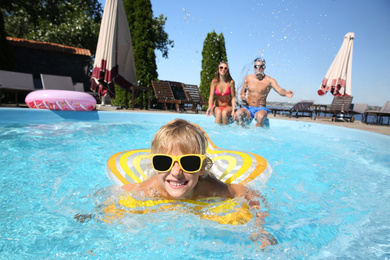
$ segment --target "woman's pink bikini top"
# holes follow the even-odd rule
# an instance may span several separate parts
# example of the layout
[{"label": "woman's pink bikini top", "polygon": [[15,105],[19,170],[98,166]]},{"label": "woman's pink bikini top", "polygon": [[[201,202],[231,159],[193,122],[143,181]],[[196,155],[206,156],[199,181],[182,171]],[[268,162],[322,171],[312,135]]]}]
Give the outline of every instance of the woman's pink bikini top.
[{"label": "woman's pink bikini top", "polygon": [[227,85],[227,89],[226,89],[225,93],[222,94],[219,90],[217,85],[215,89],[215,94],[218,96],[223,96],[230,95],[231,92],[230,87],[231,86]]}]

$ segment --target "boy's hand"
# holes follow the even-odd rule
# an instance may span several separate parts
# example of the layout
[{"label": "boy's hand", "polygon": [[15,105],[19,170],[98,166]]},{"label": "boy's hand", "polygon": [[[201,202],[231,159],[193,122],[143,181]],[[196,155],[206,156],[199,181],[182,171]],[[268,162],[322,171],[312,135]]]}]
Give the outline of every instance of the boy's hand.
[{"label": "boy's hand", "polygon": [[[256,231],[251,234],[250,239],[258,245],[261,249],[262,250],[264,250],[267,246],[276,244],[278,243],[276,239],[268,232],[264,230],[258,230],[260,231]],[[261,244],[259,245],[258,243],[260,242]]]}]

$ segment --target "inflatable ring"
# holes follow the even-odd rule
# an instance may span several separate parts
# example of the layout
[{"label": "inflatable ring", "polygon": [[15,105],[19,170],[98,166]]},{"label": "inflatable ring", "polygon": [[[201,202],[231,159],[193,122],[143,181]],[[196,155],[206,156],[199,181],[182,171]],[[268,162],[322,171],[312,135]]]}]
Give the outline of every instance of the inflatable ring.
[{"label": "inflatable ring", "polygon": [[89,94],[76,91],[58,90],[38,90],[30,93],[25,97],[25,102],[29,108],[39,109],[62,110],[85,111],[89,111],[94,109],[96,105],[96,101],[94,97]]},{"label": "inflatable ring", "polygon": [[[236,199],[228,199],[216,202],[212,197],[205,200],[180,200],[179,202],[188,204],[188,207],[178,204],[178,200],[147,200],[143,201],[137,200],[129,196],[124,196],[119,199],[118,204],[110,203],[103,209],[104,213],[103,221],[110,222],[120,219],[128,213],[139,214],[158,212],[169,210],[184,212],[190,212],[198,216],[202,219],[206,219],[218,222],[222,224],[229,224],[234,225],[247,223],[253,216],[247,203],[238,202]],[[213,162],[211,172],[220,180],[226,183],[232,183],[245,184],[255,179],[264,178],[263,183],[265,183],[271,172],[267,165],[267,161],[262,157],[256,154],[232,150],[225,150],[217,147],[206,134],[208,141],[208,145],[206,152]],[[113,155],[109,158],[106,167],[106,173],[109,178],[118,185],[122,186],[131,183],[139,183],[144,181],[154,174],[149,157],[150,153],[150,149],[134,149],[120,152]],[[203,131],[201,127],[197,126]]]},{"label": "inflatable ring", "polygon": [[[247,152],[231,150],[227,150],[219,148],[211,141],[207,134],[208,144],[206,152],[213,162],[213,165],[211,171],[218,179],[228,184],[233,183],[242,184],[246,184],[261,175],[267,169],[267,161],[259,155]],[[108,177],[118,185],[122,186],[131,183],[139,183],[148,179],[153,173],[149,157],[150,149],[133,149],[120,152],[113,155],[109,158],[106,167],[106,173]]]},{"label": "inflatable ring", "polygon": [[250,206],[246,203],[240,202],[236,199],[228,199],[221,201],[214,202],[212,198],[207,200],[180,200],[180,205],[177,200],[149,200],[143,201],[137,200],[129,196],[120,199],[118,208],[113,202],[103,209],[104,214],[102,220],[109,223],[119,220],[127,214],[143,214],[167,211],[186,212],[199,216],[201,219],[205,219],[217,222],[221,224],[228,224],[233,225],[244,224],[248,222],[253,218],[253,214],[250,211]]},{"label": "inflatable ring", "polygon": [[267,161],[262,156],[252,153],[233,150],[227,150],[219,148],[213,143],[205,131],[199,126],[198,126],[205,134],[208,140],[208,146],[206,150],[207,155],[212,159],[213,163],[212,172],[216,175],[218,179],[228,184],[232,183],[236,183],[244,185],[258,177],[267,170]]}]

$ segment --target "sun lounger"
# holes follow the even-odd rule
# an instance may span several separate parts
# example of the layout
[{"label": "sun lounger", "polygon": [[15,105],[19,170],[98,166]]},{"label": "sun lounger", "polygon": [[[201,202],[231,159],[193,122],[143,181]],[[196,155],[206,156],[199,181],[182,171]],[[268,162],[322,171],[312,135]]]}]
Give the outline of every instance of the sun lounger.
[{"label": "sun lounger", "polygon": [[298,118],[300,113],[301,113],[301,116],[305,116],[305,113],[309,114],[306,116],[312,117],[313,112],[315,112],[309,108],[313,105],[314,101],[308,100],[304,100],[297,103],[291,108],[279,108],[271,109],[271,111],[276,117],[276,113],[283,113],[287,115],[291,118],[295,112],[295,117]]},{"label": "sun lounger", "polygon": [[41,78],[42,84],[44,89],[61,90],[64,90],[75,91],[75,89],[73,85],[73,82],[71,77],[64,76],[54,75],[41,74]]},{"label": "sun lounger", "polygon": [[98,93],[92,92],[86,92],[84,89],[84,84],[79,82],[79,83],[74,84],[74,87],[75,91],[82,92],[92,95],[96,100],[100,100],[100,97]]},{"label": "sun lounger", "polygon": [[167,81],[151,81],[154,92],[156,98],[158,103],[162,103],[164,105],[164,109],[167,110],[167,104],[175,104],[175,108],[177,112],[180,112],[180,105],[182,104],[182,100],[180,100],[175,98],[171,87],[169,82]]},{"label": "sun lounger", "polygon": [[[168,82],[172,90],[173,94],[175,98],[176,99],[184,101],[182,102],[186,102],[188,101],[188,97],[182,86],[182,83],[173,81],[165,81],[163,82]],[[159,81],[162,82],[164,81]]]},{"label": "sun lounger", "polygon": [[82,83],[77,83],[75,84],[74,85],[74,89],[77,91],[81,92],[85,92],[84,89],[84,84]]},{"label": "sun lounger", "polygon": [[187,94],[188,99],[194,104],[193,106],[195,110],[196,114],[198,112],[197,110],[197,106],[200,105],[200,106],[205,105],[207,105],[207,102],[204,102],[198,86],[196,85],[186,84],[182,83],[184,90]]},{"label": "sun lounger", "polygon": [[33,76],[32,74],[23,73],[8,71],[0,70],[0,105],[1,103],[1,91],[4,90],[8,90],[14,92],[15,92],[15,104],[19,105],[18,104],[18,92],[23,92],[28,93],[35,90]]},{"label": "sun lounger", "polygon": [[388,119],[388,124],[390,124],[390,100],[383,105],[380,111],[366,111],[364,114],[364,118],[365,118],[364,122],[367,123],[367,118],[370,114],[371,115],[375,117],[375,123],[378,124],[382,124],[383,122],[384,117],[387,117]]},{"label": "sun lounger", "polygon": [[[336,121],[336,119],[347,119],[352,117],[349,113],[353,97],[351,96],[335,96],[329,108],[326,109],[316,110],[314,120],[319,119],[317,118],[331,119],[332,121]],[[325,116],[320,116],[321,113],[325,114],[323,115]],[[331,116],[326,116],[329,114]]]},{"label": "sun lounger", "polygon": [[[185,84],[179,82],[169,81],[169,83],[172,89],[174,95],[176,99],[178,99],[182,100],[183,109],[184,107],[185,109],[186,105],[190,106],[189,110],[190,109],[196,113],[198,113],[197,106],[199,103],[199,98],[194,100],[193,98],[187,90],[185,86]],[[191,94],[193,94],[192,91]],[[198,92],[199,94],[199,89]]]}]

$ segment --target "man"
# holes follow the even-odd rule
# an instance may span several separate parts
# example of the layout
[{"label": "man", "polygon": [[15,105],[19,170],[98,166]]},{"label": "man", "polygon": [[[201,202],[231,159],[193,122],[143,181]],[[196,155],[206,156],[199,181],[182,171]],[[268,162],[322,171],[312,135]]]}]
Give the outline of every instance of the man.
[{"label": "man", "polygon": [[272,88],[278,93],[282,96],[286,96],[290,98],[295,94],[290,90],[287,91],[279,86],[276,80],[264,74],[265,67],[265,60],[261,58],[256,58],[254,61],[254,74],[249,75],[246,77],[244,85],[241,91],[241,99],[248,104],[240,108],[235,115],[234,120],[237,120],[237,123],[241,122],[243,124],[246,120],[255,118],[257,122],[256,125],[262,127],[269,111],[266,107],[266,100],[269,93]]}]

